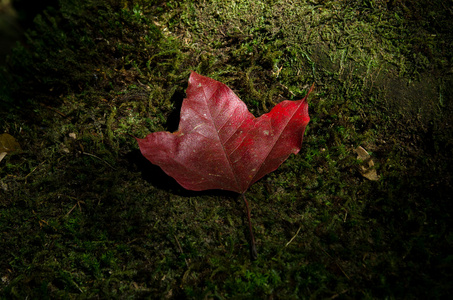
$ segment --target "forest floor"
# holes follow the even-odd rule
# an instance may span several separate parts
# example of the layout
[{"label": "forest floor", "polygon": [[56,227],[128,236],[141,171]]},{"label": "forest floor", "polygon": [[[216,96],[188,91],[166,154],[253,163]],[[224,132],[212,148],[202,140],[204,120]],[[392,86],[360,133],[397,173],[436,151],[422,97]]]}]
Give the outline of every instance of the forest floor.
[{"label": "forest floor", "polygon": [[[60,0],[58,6],[41,12],[2,66],[0,73],[0,153],[5,153],[0,163],[0,298],[13,299],[79,298],[88,299],[162,298],[169,299],[396,299],[441,299],[453,294],[453,232],[452,228],[453,170],[453,1],[381,1],[274,1],[254,0],[214,1],[88,0],[80,1]],[[258,260],[250,260],[247,223],[242,199],[235,193],[214,190],[201,192],[187,191],[141,155],[135,137],[142,138],[153,131],[177,131],[180,111],[191,70],[229,85],[256,117],[269,111],[277,102],[302,99],[314,82],[315,88],[308,98],[310,119],[299,155],[291,155],[278,169],[251,186],[247,192],[258,251]],[[361,146],[370,156],[359,159],[356,152]]]}]

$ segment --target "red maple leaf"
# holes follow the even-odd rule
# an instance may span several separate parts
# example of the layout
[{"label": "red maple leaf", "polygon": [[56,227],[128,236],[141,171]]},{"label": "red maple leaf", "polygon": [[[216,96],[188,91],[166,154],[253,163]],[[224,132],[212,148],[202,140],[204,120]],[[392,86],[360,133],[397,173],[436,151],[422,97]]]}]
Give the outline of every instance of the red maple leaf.
[{"label": "red maple leaf", "polygon": [[297,154],[301,147],[304,132],[309,120],[307,98],[297,101],[284,101],[278,104],[268,113],[256,118],[249,112],[245,104],[226,85],[207,77],[191,72],[186,97],[182,104],[179,128],[177,132],[158,132],[149,134],[145,139],[137,139],[142,154],[152,163],[158,165],[170,176],[186,189],[198,191],[210,189],[228,190],[243,193],[255,182],[268,173],[273,171],[285,161],[291,153]]},{"label": "red maple leaf", "polygon": [[[198,191],[210,189],[229,190],[243,194],[252,184],[282,164],[291,153],[297,154],[301,147],[305,129],[309,121],[307,97],[313,86],[304,99],[296,101],[284,101],[278,104],[268,113],[256,118],[249,112],[245,104],[226,85],[207,77],[191,72],[187,93],[187,97],[182,104],[179,128],[177,132],[158,132],[149,134],[145,139],[137,139],[142,154],[154,164],[158,165],[170,176],[186,189]],[[247,202],[244,197],[249,217],[250,214]]]}]

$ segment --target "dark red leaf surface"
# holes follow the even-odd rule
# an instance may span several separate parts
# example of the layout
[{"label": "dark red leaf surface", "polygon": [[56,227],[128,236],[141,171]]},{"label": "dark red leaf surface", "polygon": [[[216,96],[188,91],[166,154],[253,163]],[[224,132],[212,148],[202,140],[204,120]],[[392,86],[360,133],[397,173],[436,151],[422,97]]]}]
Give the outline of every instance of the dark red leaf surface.
[{"label": "dark red leaf surface", "polygon": [[158,132],[150,134],[145,139],[137,139],[142,154],[150,161],[160,167],[186,189],[193,190],[221,189],[243,193],[255,182],[268,173],[273,171],[285,161],[291,153],[297,154],[301,147],[305,128],[309,121],[307,97],[298,101],[284,101],[278,104],[268,113],[256,118],[249,112],[245,104],[226,85],[207,77],[191,72],[186,97],[182,104],[179,128],[177,132]]}]

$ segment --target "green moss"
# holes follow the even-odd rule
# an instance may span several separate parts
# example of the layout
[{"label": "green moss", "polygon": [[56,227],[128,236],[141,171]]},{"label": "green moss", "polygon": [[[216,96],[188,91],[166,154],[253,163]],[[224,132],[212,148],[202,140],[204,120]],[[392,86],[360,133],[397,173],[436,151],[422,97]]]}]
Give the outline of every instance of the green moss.
[{"label": "green moss", "polygon": [[[87,1],[77,2],[61,0],[59,7],[42,12],[26,35],[26,43],[16,48],[0,74],[0,133],[7,132],[19,141],[23,152],[6,156],[0,163],[0,279],[0,298],[286,298],[441,298],[450,294],[452,240],[449,228],[452,189],[451,96],[451,19],[443,1],[373,1],[304,3],[283,1]],[[257,261],[250,262],[243,205],[237,195],[220,191],[188,192],[141,156],[133,136],[141,137],[156,131],[177,129],[179,111],[191,69],[229,85],[257,117],[285,99],[301,99],[315,82],[315,90],[309,97],[311,118],[300,154],[292,156],[275,171],[253,185],[247,193],[252,209],[252,218],[259,255]],[[368,150],[381,179],[371,182],[360,175],[361,162],[353,151],[359,145]]]}]

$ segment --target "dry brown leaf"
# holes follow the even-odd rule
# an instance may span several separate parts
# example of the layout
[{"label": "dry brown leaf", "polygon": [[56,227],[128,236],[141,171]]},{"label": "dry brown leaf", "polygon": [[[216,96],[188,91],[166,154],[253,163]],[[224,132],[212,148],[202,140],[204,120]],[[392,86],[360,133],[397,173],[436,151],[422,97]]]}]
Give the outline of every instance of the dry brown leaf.
[{"label": "dry brown leaf", "polygon": [[378,176],[376,171],[374,168],[374,163],[370,155],[369,154],[363,147],[359,146],[354,151],[357,155],[357,159],[363,161],[359,168],[359,171],[363,177],[367,178],[369,180],[375,181],[379,180],[379,176]]},{"label": "dry brown leaf", "polygon": [[6,154],[17,151],[20,151],[21,149],[19,144],[14,137],[7,133],[5,133],[0,135],[0,163],[6,155]]}]

